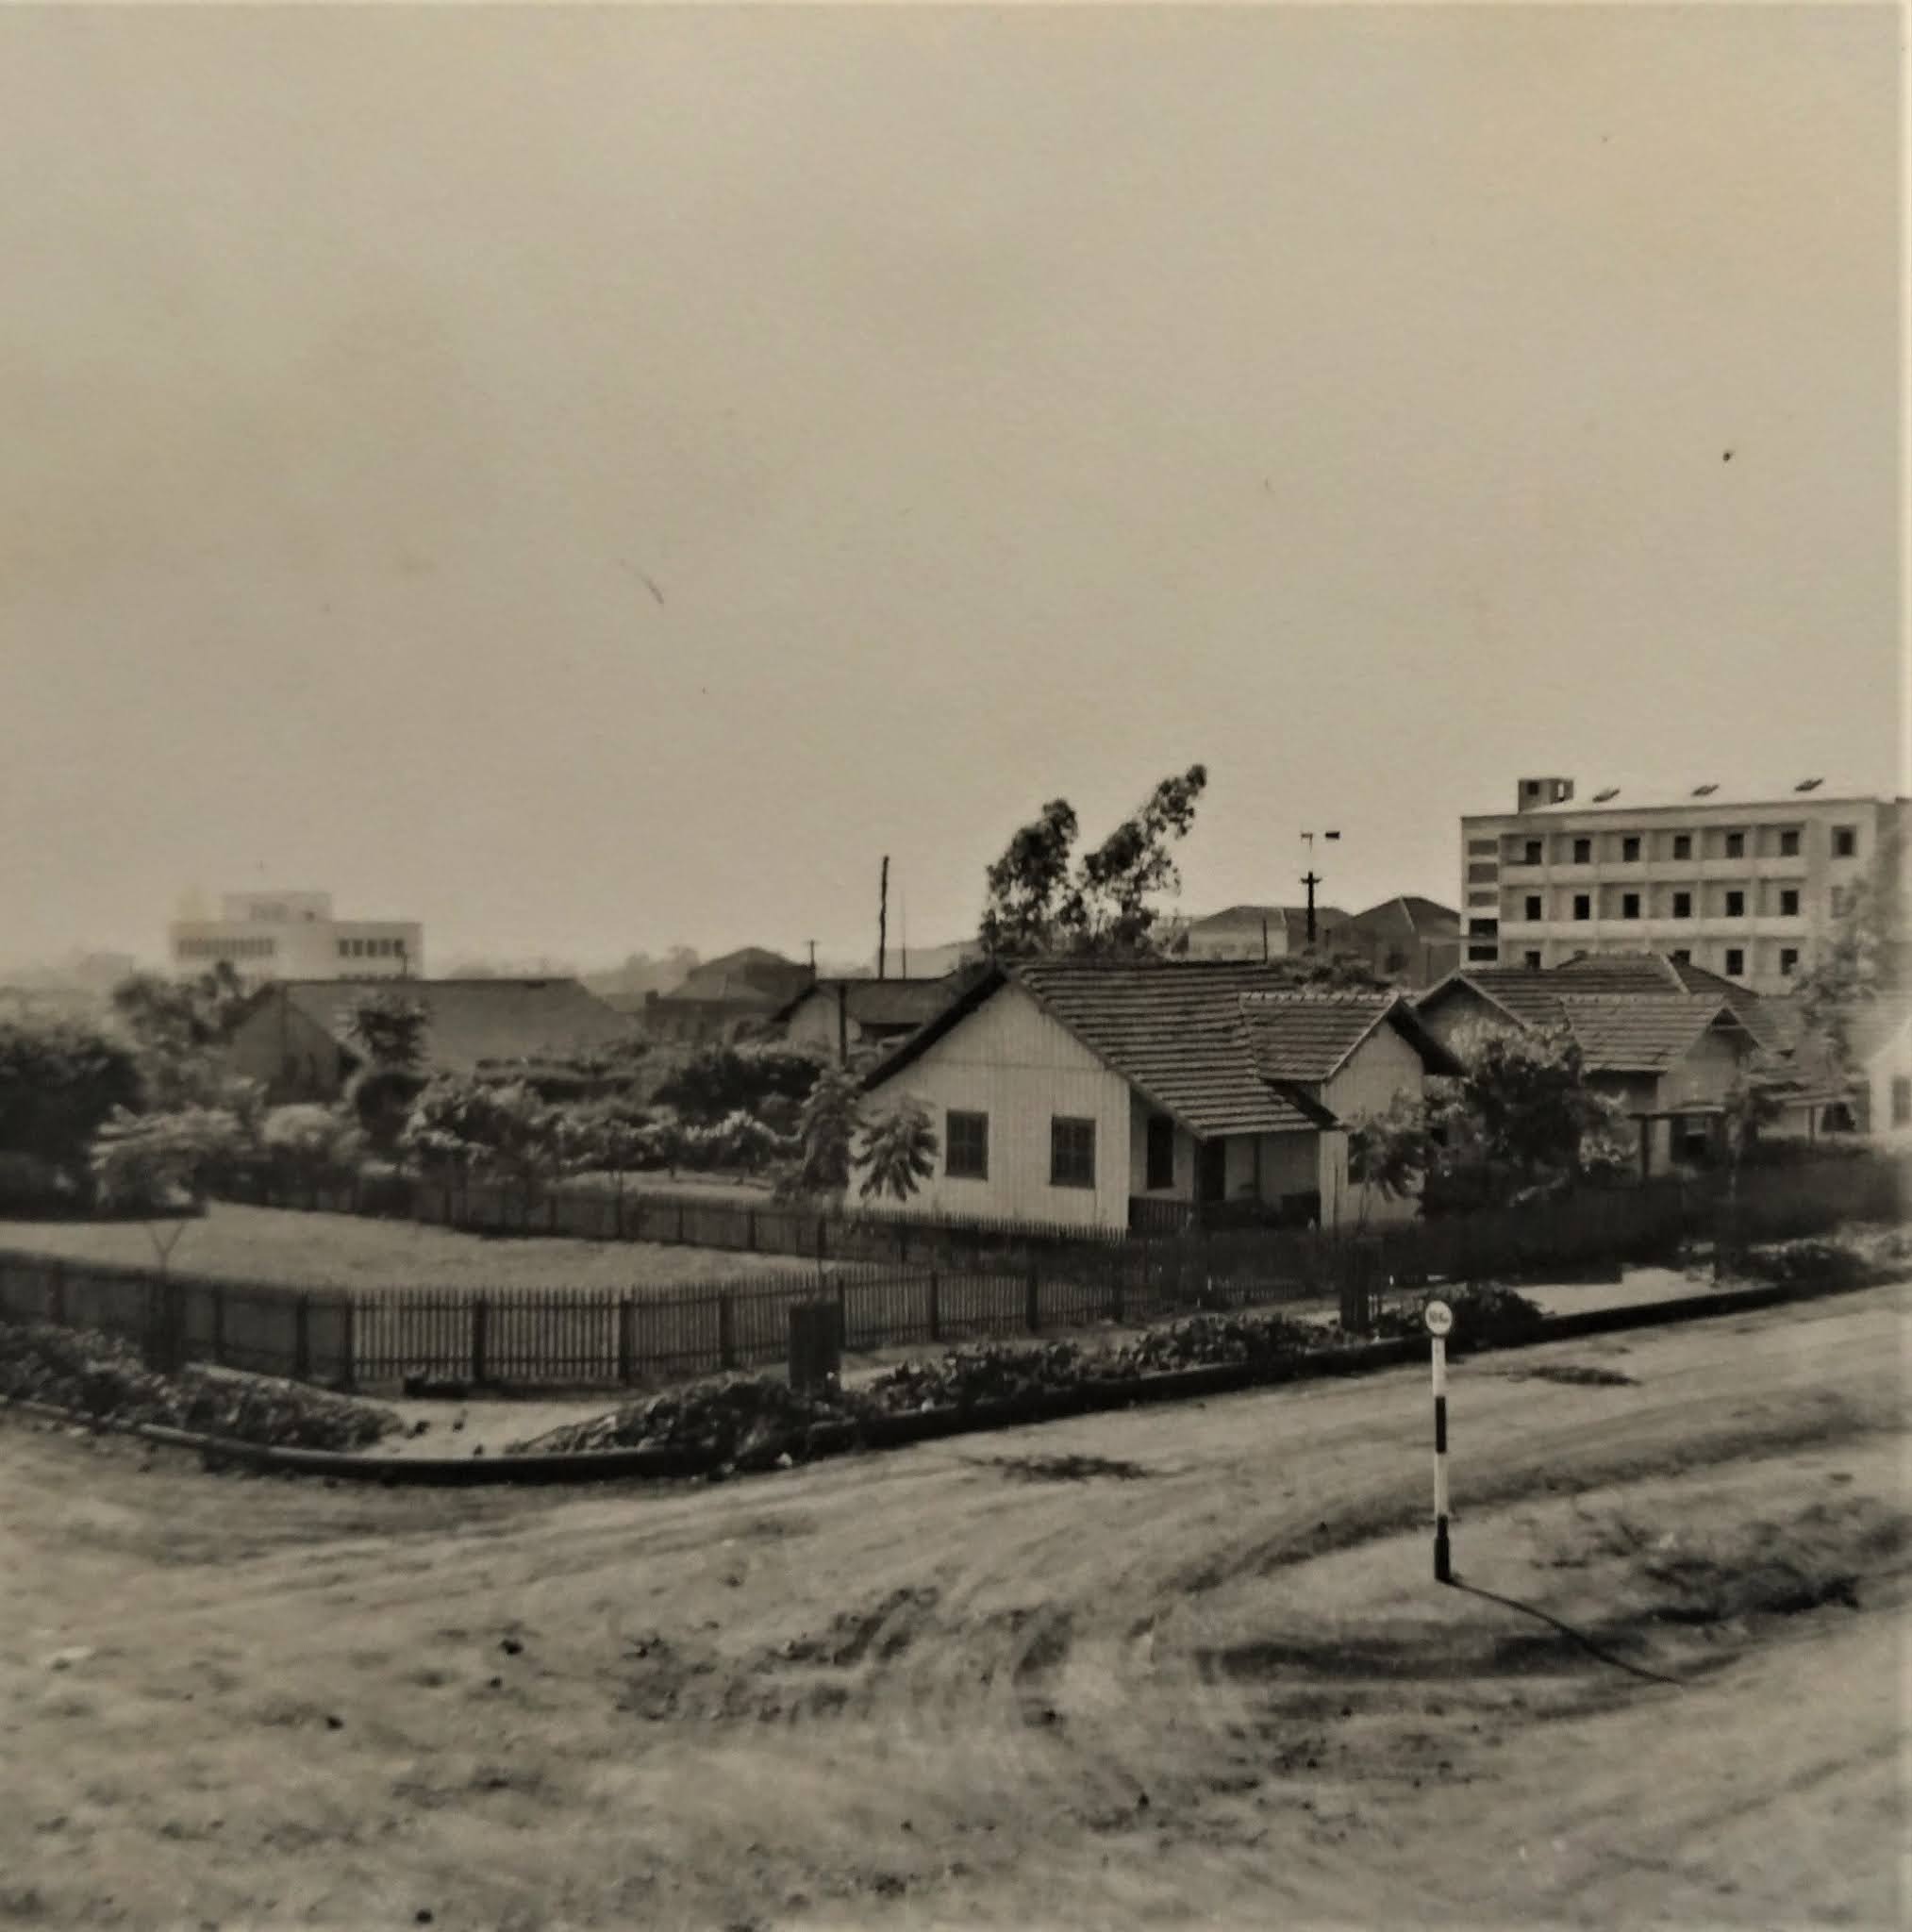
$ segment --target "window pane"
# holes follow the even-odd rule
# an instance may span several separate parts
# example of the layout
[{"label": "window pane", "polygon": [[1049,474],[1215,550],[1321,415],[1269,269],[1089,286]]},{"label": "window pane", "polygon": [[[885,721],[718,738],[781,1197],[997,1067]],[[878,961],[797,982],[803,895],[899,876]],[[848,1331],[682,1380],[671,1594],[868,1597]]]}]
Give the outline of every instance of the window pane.
[{"label": "window pane", "polygon": [[1057,1116],[1052,1119],[1052,1185],[1089,1188],[1094,1187],[1094,1156],[1095,1124],[1093,1120]]},{"label": "window pane", "polygon": [[1173,1156],[1174,1142],[1174,1124],[1168,1116],[1156,1115],[1149,1119],[1147,1125],[1146,1170],[1145,1187],[1152,1191],[1172,1189],[1174,1184]]},{"label": "window pane", "polygon": [[946,1116],[946,1174],[952,1177],[986,1179],[988,1174],[988,1115],[982,1112],[949,1110]]}]

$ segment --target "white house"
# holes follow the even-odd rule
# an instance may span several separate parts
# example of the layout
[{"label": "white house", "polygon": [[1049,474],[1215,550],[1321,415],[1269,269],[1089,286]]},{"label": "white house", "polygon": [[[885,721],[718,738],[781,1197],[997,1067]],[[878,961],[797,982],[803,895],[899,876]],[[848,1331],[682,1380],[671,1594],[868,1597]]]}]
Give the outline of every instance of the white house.
[{"label": "white house", "polygon": [[870,1071],[863,1083],[872,1112],[911,1099],[927,1109],[939,1140],[936,1172],[906,1204],[888,1203],[893,1211],[1118,1228],[1247,1207],[1301,1224],[1411,1218],[1416,1206],[1349,1182],[1349,1123],[1458,1064],[1418,1021],[1410,1003],[1395,994],[1296,991],[1279,972],[1257,962],[1109,962],[1070,959],[991,968],[930,1023]]}]

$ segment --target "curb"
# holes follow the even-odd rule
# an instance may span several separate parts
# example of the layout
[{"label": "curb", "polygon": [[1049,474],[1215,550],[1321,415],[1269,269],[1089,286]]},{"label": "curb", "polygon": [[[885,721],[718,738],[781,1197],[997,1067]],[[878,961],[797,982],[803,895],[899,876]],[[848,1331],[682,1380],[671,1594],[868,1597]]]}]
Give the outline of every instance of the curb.
[{"label": "curb", "polygon": [[[289,1476],[313,1476],[393,1487],[450,1487],[685,1478],[726,1469],[750,1474],[772,1467],[689,1446],[458,1457],[394,1457],[249,1443],[152,1424],[100,1418],[25,1398],[0,1397],[0,1407],[101,1433],[123,1434],[198,1454],[208,1468],[241,1467]],[[813,1457],[895,1447],[1110,1411],[1383,1370],[1424,1359],[1429,1344],[1417,1336],[1390,1339],[1270,1361],[1213,1364],[1120,1381],[1101,1382],[972,1407],[897,1413],[813,1424],[804,1440]],[[1879,1282],[1832,1285],[1770,1284],[1544,1318],[1544,1326],[1530,1337],[1484,1346],[1492,1354],[1591,1335],[1753,1312],[1891,1284]]]}]

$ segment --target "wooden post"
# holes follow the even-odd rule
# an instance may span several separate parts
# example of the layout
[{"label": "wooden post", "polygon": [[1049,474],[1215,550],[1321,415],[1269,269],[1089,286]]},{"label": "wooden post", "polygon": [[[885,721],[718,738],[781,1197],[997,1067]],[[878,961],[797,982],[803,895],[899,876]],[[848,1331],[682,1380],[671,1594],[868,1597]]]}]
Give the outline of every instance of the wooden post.
[{"label": "wooden post", "polygon": [[341,1322],[341,1357],[340,1380],[341,1389],[350,1391],[357,1386],[357,1297],[348,1293],[340,1299],[339,1306]]},{"label": "wooden post", "polygon": [[940,1341],[939,1275],[933,1267],[928,1274],[928,1339],[933,1342]]},{"label": "wooden post", "polygon": [[635,1301],[630,1295],[621,1297],[617,1309],[617,1337],[618,1376],[621,1385],[629,1386],[635,1379]]},{"label": "wooden post", "polygon": [[293,1379],[309,1382],[311,1375],[310,1325],[310,1295],[301,1291],[294,1306]]},{"label": "wooden post", "polygon": [[1035,1335],[1040,1328],[1039,1287],[1037,1261],[1033,1251],[1028,1261],[1025,1296],[1025,1314],[1028,1332]]},{"label": "wooden post", "polygon": [[[1111,1276],[1112,1288],[1110,1320],[1120,1324],[1124,1320],[1124,1292],[1123,1271],[1128,1247],[1124,1243],[1113,1249]],[[1146,1282],[1146,1241],[1142,1246],[1144,1285]]]},{"label": "wooden post", "polygon": [[471,1380],[475,1385],[482,1385],[487,1381],[490,1306],[488,1298],[482,1293],[474,1297],[471,1306]]},{"label": "wooden post", "polygon": [[726,1372],[735,1369],[735,1350],[733,1297],[726,1291],[720,1295],[718,1307],[719,1317],[719,1348],[721,1366]]}]

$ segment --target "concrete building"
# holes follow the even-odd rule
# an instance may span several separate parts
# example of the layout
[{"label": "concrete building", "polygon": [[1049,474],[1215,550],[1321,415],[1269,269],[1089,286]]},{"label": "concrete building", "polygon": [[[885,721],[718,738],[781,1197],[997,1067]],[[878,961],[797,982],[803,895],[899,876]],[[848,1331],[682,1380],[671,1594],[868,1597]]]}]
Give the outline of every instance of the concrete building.
[{"label": "concrete building", "polygon": [[220,919],[177,921],[168,927],[168,952],[174,969],[180,974],[199,973],[223,960],[252,980],[304,980],[419,977],[424,972],[423,927],[415,922],[338,920],[328,892],[264,891],[223,895]]},{"label": "concrete building", "polygon": [[939,1142],[935,1172],[901,1212],[1107,1228],[1182,1225],[1189,1216],[1376,1224],[1415,1215],[1417,1201],[1388,1196],[1350,1171],[1352,1124],[1459,1065],[1419,1022],[1409,1002],[1397,994],[1300,991],[1261,962],[1044,960],[989,969],[943,1011],[871,1070],[863,1081],[873,1112],[908,1097],[927,1108]]},{"label": "concrete building", "polygon": [[1586,953],[1661,951],[1762,992],[1784,992],[1836,927],[1862,880],[1901,908],[1912,901],[1906,874],[1912,800],[1870,794],[1808,777],[1787,788],[1731,791],[1706,782],[1670,791],[1611,786],[1580,800],[1571,777],[1521,778],[1513,811],[1466,816],[1460,824],[1465,964],[1547,968]]}]

